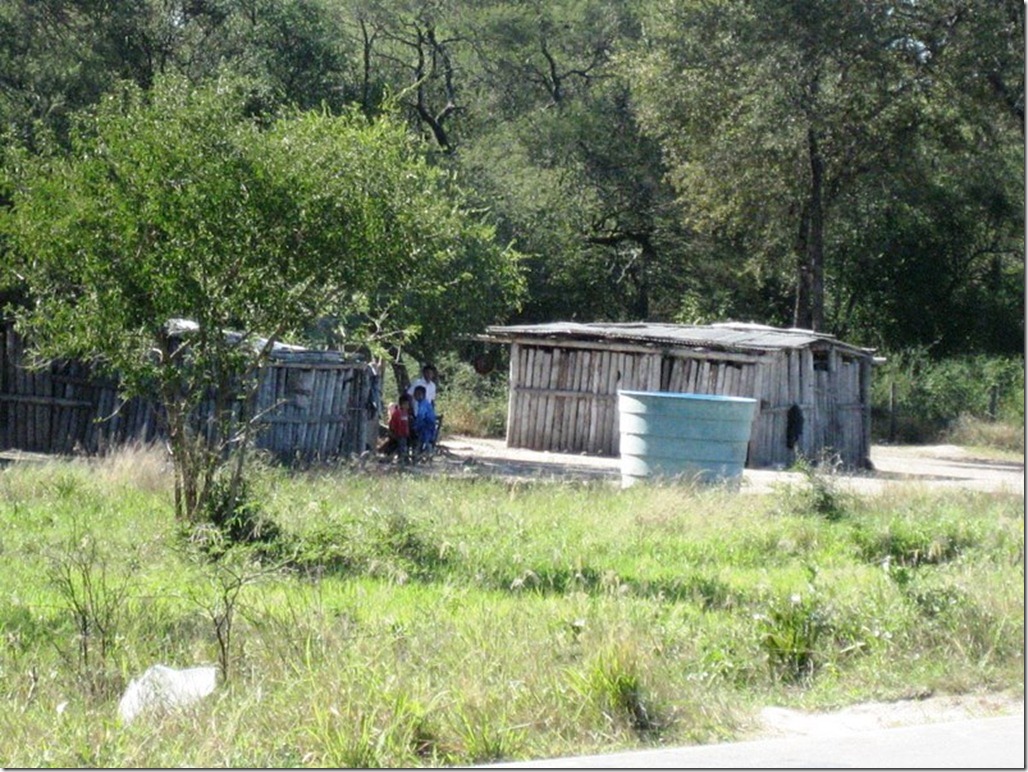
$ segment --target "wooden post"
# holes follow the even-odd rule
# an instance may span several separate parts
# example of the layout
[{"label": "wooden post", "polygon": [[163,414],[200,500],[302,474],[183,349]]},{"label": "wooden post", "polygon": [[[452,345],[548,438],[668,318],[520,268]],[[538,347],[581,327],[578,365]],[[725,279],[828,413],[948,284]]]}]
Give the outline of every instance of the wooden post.
[{"label": "wooden post", "polygon": [[889,409],[889,425],[888,436],[890,444],[895,442],[896,432],[896,384],[894,379],[890,384]]}]

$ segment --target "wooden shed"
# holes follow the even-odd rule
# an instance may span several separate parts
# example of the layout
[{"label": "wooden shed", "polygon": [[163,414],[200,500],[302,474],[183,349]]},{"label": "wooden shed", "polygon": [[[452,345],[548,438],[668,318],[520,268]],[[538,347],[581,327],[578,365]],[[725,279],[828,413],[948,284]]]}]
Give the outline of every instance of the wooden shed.
[{"label": "wooden shed", "polygon": [[870,391],[873,350],[840,342],[834,336],[800,329],[781,329],[756,324],[726,323],[703,326],[642,323],[560,323],[489,327],[484,339],[511,345],[506,440],[509,446],[548,451],[618,455],[619,449],[617,394],[618,389],[750,397],[760,400],[748,450],[748,467],[786,466],[800,456],[818,460],[824,453],[835,454],[847,467],[868,468],[871,427]]},{"label": "wooden shed", "polygon": [[[10,322],[0,325],[0,448],[49,453],[96,453],[129,441],[155,441],[163,436],[159,406],[144,399],[122,400],[117,393],[117,382],[97,376],[85,362],[54,361],[41,368],[28,368],[24,342]],[[346,359],[340,352],[316,350],[276,343],[268,363],[261,369],[257,403],[252,413],[260,418],[256,445],[283,459],[307,461],[361,453],[378,438],[368,436],[368,413],[374,377],[366,363]],[[172,319],[173,333],[186,333],[191,323]]]}]

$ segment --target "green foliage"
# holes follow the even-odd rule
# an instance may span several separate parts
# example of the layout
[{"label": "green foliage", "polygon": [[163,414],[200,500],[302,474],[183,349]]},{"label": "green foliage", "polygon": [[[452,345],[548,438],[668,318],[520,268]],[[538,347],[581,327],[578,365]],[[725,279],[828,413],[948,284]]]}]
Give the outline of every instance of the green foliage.
[{"label": "green foliage", "polygon": [[984,421],[998,420],[1016,427],[1024,425],[1024,358],[988,356],[981,355],[932,359],[924,349],[913,349],[888,355],[884,364],[875,368],[872,392],[872,407],[875,412],[875,430],[880,436],[886,434],[890,426],[889,408],[895,394],[894,401],[896,440],[915,442],[937,440],[963,416]]},{"label": "green foliage", "polygon": [[474,363],[458,357],[456,353],[440,357],[436,361],[440,374],[441,386],[436,411],[444,415],[444,432],[484,437],[503,437],[505,429],[508,397],[505,363],[497,357],[497,361],[490,361],[491,372],[483,374],[476,371]]},{"label": "green foliage", "polygon": [[[243,545],[253,547],[257,553],[270,558],[276,557],[281,548],[280,531],[276,523],[263,513],[259,502],[251,489],[250,476],[233,481],[228,473],[223,470],[211,483],[209,493],[204,502],[200,525],[185,529],[188,538],[213,558],[220,558],[235,545]],[[251,470],[250,475],[255,475],[257,471]]]},{"label": "green foliage", "polygon": [[[126,395],[153,394],[163,403],[177,476],[176,502],[184,519],[203,517],[218,469],[234,447],[246,449],[255,427],[246,409],[256,384],[255,374],[278,339],[299,335],[328,313],[360,320],[347,332],[360,343],[371,327],[388,336],[421,321],[419,333],[441,341],[478,326],[514,301],[519,284],[515,254],[494,244],[491,228],[463,209],[459,193],[424,157],[402,127],[384,118],[372,123],[358,115],[299,114],[256,120],[249,115],[247,85],[230,79],[198,90],[181,80],[168,77],[147,93],[127,84],[75,123],[70,153],[54,145],[43,155],[12,151],[8,180],[14,202],[1,223],[12,253],[9,269],[23,282],[34,302],[20,312],[20,321],[41,356],[89,358],[119,377]],[[461,299],[467,314],[435,313],[451,292]],[[202,428],[194,420],[201,399],[213,401],[213,414]],[[179,316],[196,322],[196,330],[178,334],[166,325]],[[244,466],[241,459],[229,484],[233,496]]]},{"label": "green foliage", "polygon": [[[0,9],[0,122],[32,152],[74,142],[76,111],[100,105],[125,79],[149,94],[170,76],[201,88],[236,75],[247,79],[246,115],[269,116],[288,106],[340,115],[394,116],[427,143],[429,160],[491,224],[457,229],[463,248],[452,254],[451,189],[431,212],[436,236],[422,280],[405,274],[321,320],[349,345],[372,335],[382,349],[433,359],[458,336],[518,312],[518,321],[573,319],[720,321],[730,318],[789,325],[800,310],[822,296],[826,331],[885,350],[931,345],[941,352],[1020,352],[1023,347],[1024,287],[1024,6],[1011,0],[976,5],[954,14],[950,3],[929,0],[896,12],[888,2],[854,4],[665,0],[643,3],[603,0],[520,3],[449,0],[431,3],[274,0],[172,3],[147,0],[126,4],[9,0]],[[29,300],[16,277],[0,276],[0,294]],[[495,251],[496,243],[517,249],[525,260]]]},{"label": "green foliage", "polygon": [[769,601],[765,611],[758,616],[762,647],[767,654],[772,671],[787,681],[799,681],[812,678],[821,662],[821,648],[824,644],[824,639],[831,635],[832,629],[828,613],[812,588],[807,594],[793,594],[786,598],[775,598]]},{"label": "green foliage", "polygon": [[[939,3],[925,3],[903,14],[880,2],[840,7],[833,2],[781,3],[696,2],[668,0],[646,8],[647,39],[625,58],[642,127],[663,147],[671,179],[680,195],[680,215],[711,239],[708,261],[720,252],[735,264],[735,280],[726,287],[714,281],[698,297],[716,299],[704,310],[748,308],[741,300],[758,287],[769,297],[783,286],[790,289],[799,326],[821,323],[826,329],[877,345],[943,344],[944,351],[1018,351],[1023,337],[1023,136],[1000,111],[985,111],[958,82],[969,78],[980,89],[983,73],[1006,85],[1024,56],[1009,46],[1022,38],[1023,13],[997,8],[956,21]],[[989,27],[991,40],[972,50],[966,43]],[[775,319],[774,309],[759,306],[764,319]]]},{"label": "green foliage", "polygon": [[982,537],[977,531],[975,523],[948,518],[941,518],[927,522],[921,521],[909,516],[897,517],[882,525],[857,525],[852,538],[863,559],[871,563],[911,567],[944,563],[958,559],[969,549],[978,545]]},{"label": "green foliage", "polygon": [[615,724],[624,723],[643,738],[657,738],[667,719],[663,711],[655,702],[644,684],[640,666],[635,662],[639,655],[628,644],[622,643],[600,652],[590,667],[588,684],[591,696],[597,701],[608,720]]},{"label": "green foliage", "polygon": [[[1012,495],[904,492],[850,501],[842,522],[782,511],[772,496],[701,492],[672,487],[620,491],[594,485],[506,485],[502,482],[359,476],[344,470],[296,473],[270,467],[251,480],[251,494],[281,530],[277,542],[295,561],[277,563],[237,545],[216,561],[170,537],[178,528],[164,491],[122,476],[143,465],[113,458],[96,463],[13,464],[0,471],[0,549],[17,557],[0,576],[0,666],[9,677],[0,698],[0,754],[13,765],[209,766],[381,764],[390,766],[455,765],[621,749],[651,742],[700,742],[732,738],[760,702],[812,707],[908,696],[911,686],[941,692],[1004,688],[1023,682],[1023,499]],[[229,677],[196,708],[116,729],[117,687],[156,661],[180,667],[215,661]],[[77,617],[98,619],[113,634],[100,689],[79,678]],[[69,596],[48,580],[50,562],[75,568],[76,594]],[[912,549],[870,547],[881,535],[917,531],[904,540]],[[81,578],[92,581],[95,602],[70,604],[66,598],[83,598]],[[945,539],[958,546],[927,560],[930,543]],[[98,552],[75,550],[88,530]],[[89,657],[96,674],[100,642],[93,636]],[[512,588],[515,577],[539,577]]]},{"label": "green foliage", "polygon": [[783,510],[796,514],[812,515],[833,522],[841,520],[846,517],[848,508],[848,496],[840,490],[834,475],[837,471],[837,465],[829,458],[822,459],[821,463],[816,465],[805,459],[800,458],[793,466],[804,475],[806,485],[797,489],[786,489],[783,501]]}]

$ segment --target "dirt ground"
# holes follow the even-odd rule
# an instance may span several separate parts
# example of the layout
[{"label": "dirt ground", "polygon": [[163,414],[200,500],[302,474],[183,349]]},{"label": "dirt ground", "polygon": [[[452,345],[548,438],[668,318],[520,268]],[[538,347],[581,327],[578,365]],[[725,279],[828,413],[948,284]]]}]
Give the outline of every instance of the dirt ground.
[{"label": "dirt ground", "polygon": [[865,731],[931,723],[941,723],[1005,715],[1024,715],[1024,694],[1012,693],[927,696],[889,702],[862,703],[834,711],[820,712],[809,712],[777,707],[766,707],[760,711],[757,724],[745,739],[762,739],[778,737],[811,735],[821,737],[837,736]]},{"label": "dirt ground", "polygon": [[[874,471],[838,473],[835,478],[840,487],[862,493],[878,493],[894,485],[928,485],[939,488],[949,487],[1024,494],[1024,457],[1017,460],[978,457],[964,448],[951,445],[916,446],[891,446],[875,445],[870,453]],[[500,440],[450,436],[441,443],[442,454],[433,461],[434,470],[450,474],[529,480],[620,480],[619,459],[581,454],[565,454],[509,448]],[[739,489],[741,493],[761,493],[773,490],[775,486],[803,483],[801,473],[766,469],[754,470],[746,469]]]}]

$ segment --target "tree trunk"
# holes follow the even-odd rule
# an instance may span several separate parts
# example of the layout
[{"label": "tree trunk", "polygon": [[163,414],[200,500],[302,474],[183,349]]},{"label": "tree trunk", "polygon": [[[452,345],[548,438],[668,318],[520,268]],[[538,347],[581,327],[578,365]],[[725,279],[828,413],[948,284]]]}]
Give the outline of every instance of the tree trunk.
[{"label": "tree trunk", "polygon": [[387,349],[398,393],[404,393],[410,384],[410,378],[406,366],[402,360],[399,348],[393,345],[389,345]]},{"label": "tree trunk", "polygon": [[807,201],[801,219],[798,246],[798,267],[796,301],[793,323],[795,327],[820,331],[824,329],[824,202],[823,198],[824,164],[815,130],[808,129],[808,151],[811,175]]}]

